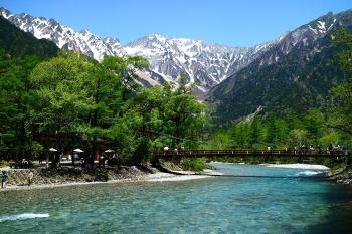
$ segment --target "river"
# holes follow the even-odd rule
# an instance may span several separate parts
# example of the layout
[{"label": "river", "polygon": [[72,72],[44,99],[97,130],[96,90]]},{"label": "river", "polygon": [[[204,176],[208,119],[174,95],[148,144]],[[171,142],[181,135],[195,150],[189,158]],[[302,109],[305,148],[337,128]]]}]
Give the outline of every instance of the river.
[{"label": "river", "polygon": [[[298,169],[269,168],[264,166],[253,166],[216,163],[214,165],[219,171],[231,176],[209,178],[189,181],[169,182],[143,182],[87,185],[0,192],[0,233],[40,233],[44,232],[57,233],[104,233],[108,232],[125,233],[333,233],[352,233],[352,188],[348,185],[340,185],[310,176],[317,176],[319,171]],[[237,174],[244,177],[232,177]]]}]

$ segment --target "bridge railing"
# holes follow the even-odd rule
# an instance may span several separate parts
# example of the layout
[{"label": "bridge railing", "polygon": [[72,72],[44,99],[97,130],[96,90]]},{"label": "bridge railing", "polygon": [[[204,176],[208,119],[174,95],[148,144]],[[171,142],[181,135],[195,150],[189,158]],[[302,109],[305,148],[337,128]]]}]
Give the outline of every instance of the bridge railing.
[{"label": "bridge railing", "polygon": [[170,150],[166,151],[154,151],[153,155],[157,157],[173,157],[177,156],[190,157],[198,157],[202,156],[207,157],[207,156],[211,157],[218,156],[242,156],[240,157],[249,156],[279,156],[286,157],[284,156],[295,157],[304,157],[302,156],[309,157],[332,157],[347,156],[347,152],[339,150],[340,151],[327,151],[309,150],[303,149],[305,150],[285,150],[287,149],[281,150],[264,150],[242,149],[231,149],[229,150],[180,150],[174,151]]}]

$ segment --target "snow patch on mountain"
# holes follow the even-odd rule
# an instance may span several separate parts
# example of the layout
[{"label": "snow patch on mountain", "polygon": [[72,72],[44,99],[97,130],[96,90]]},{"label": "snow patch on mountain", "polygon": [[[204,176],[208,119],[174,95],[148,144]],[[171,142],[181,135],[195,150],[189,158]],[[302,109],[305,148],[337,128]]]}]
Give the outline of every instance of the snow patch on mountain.
[{"label": "snow patch on mountain", "polygon": [[95,59],[100,60],[106,55],[116,55],[116,51],[120,46],[118,39],[110,38],[102,38],[95,35],[88,30],[84,30],[77,32],[71,28],[60,24],[53,19],[47,19],[43,17],[34,17],[26,13],[22,13],[18,15],[14,15],[4,8],[0,8],[0,14],[5,18],[24,31],[32,33],[36,38],[41,39],[43,38],[51,40],[60,48],[79,51],[86,55]]},{"label": "snow patch on mountain", "polygon": [[18,27],[24,31],[32,33],[38,39],[44,38],[53,41],[60,48],[79,51],[88,56],[100,61],[107,55],[116,55],[125,56],[138,55],[146,57],[150,61],[151,67],[143,71],[145,74],[141,77],[148,77],[145,82],[152,84],[167,81],[172,81],[177,84],[179,75],[184,74],[188,83],[196,82],[200,90],[205,91],[226,78],[236,71],[247,65],[261,53],[270,47],[270,43],[265,43],[251,48],[241,47],[230,47],[219,45],[213,45],[207,44],[199,40],[195,40],[183,38],[168,38],[159,34],[152,34],[136,40],[123,46],[120,44],[119,40],[112,37],[102,38],[87,30],[76,32],[71,28],[60,24],[53,19],[47,19],[43,17],[35,17],[25,13],[14,15],[4,8],[0,8],[0,14]]},{"label": "snow patch on mountain", "polygon": [[[131,56],[137,55],[146,57],[150,61],[151,67],[140,72],[142,79],[146,79],[140,82],[149,85],[159,84],[166,81],[173,81],[177,86],[178,78],[183,73],[188,83],[196,83],[200,91],[205,91],[227,78],[248,65],[257,59],[260,59],[260,65],[272,64],[280,60],[281,56],[288,54],[296,44],[301,42],[307,44],[323,35],[332,28],[336,21],[331,13],[316,20],[293,31],[288,32],[276,40],[251,47],[232,47],[214,44],[207,44],[202,41],[184,38],[169,38],[160,34],[153,34],[138,39],[125,45],[121,45],[118,39],[110,37],[104,38],[98,36],[87,30],[82,30],[78,32],[69,27],[60,24],[53,19],[49,19],[42,17],[36,17],[23,13],[18,15],[14,15],[4,8],[0,8],[0,14],[21,29],[32,34],[39,39],[44,38],[53,41],[60,48],[79,51],[84,54],[90,57],[100,61],[107,55]],[[265,55],[269,50],[276,53]]]}]

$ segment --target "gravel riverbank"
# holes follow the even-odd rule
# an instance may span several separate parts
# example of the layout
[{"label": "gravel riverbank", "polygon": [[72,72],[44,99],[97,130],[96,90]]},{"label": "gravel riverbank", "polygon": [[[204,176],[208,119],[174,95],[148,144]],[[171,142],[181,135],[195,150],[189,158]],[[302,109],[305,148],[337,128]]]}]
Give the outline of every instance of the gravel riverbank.
[{"label": "gravel riverbank", "polygon": [[[38,169],[7,169],[9,173],[9,180],[5,187],[5,188],[0,189],[0,191],[37,189],[68,186],[73,186],[95,184],[117,183],[134,182],[154,182],[177,181],[181,181],[199,179],[207,178],[210,176],[192,174],[189,172],[177,175],[175,174],[160,172],[154,174],[133,166],[131,167],[123,167],[116,169],[99,169],[91,171],[82,170],[81,168],[67,168],[58,170]],[[28,175],[30,171],[34,174],[30,187],[28,184]]]}]

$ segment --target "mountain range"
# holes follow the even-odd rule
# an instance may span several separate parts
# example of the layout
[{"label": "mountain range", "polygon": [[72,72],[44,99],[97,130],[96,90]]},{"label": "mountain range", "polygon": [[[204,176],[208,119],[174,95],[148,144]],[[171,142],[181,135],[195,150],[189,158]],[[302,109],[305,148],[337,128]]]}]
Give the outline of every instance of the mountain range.
[{"label": "mountain range", "polygon": [[149,86],[169,81],[176,83],[180,74],[184,74],[189,84],[194,82],[198,85],[195,90],[209,105],[219,122],[226,123],[257,111],[283,110],[290,108],[300,111],[304,111],[311,107],[322,105],[325,101],[333,84],[347,78],[333,61],[336,51],[331,45],[333,34],[338,29],[352,29],[352,11],[350,10],[337,14],[329,13],[321,17],[284,34],[275,40],[251,47],[231,47],[214,44],[208,44],[199,40],[179,38],[171,38],[158,34],[149,35],[123,45],[115,38],[102,38],[87,30],[76,31],[69,27],[62,25],[53,19],[49,19],[42,17],[35,17],[25,13],[15,15],[4,8],[0,8],[0,15],[24,31],[30,33],[38,39],[47,39],[53,42],[60,48],[79,51],[86,55],[99,61],[106,55],[116,55],[123,56],[140,55],[146,57],[150,62],[150,68],[138,71],[142,85]]},{"label": "mountain range", "polygon": [[5,18],[24,31],[32,33],[38,39],[47,39],[53,41],[59,48],[79,51],[88,56],[97,60],[102,60],[105,55],[141,55],[147,58],[151,64],[150,69],[140,71],[140,75],[144,84],[149,85],[159,84],[166,81],[172,81],[177,84],[179,75],[184,74],[188,83],[196,82],[199,91],[204,92],[235,72],[244,67],[272,46],[272,42],[262,44],[252,47],[231,47],[213,44],[207,44],[200,40],[184,39],[173,39],[157,34],[150,35],[136,40],[125,45],[121,45],[118,39],[109,37],[103,38],[96,35],[87,30],[75,31],[71,28],[61,24],[53,19],[47,19],[43,17],[35,17],[25,13],[15,15],[4,8],[0,8],[0,14]]},{"label": "mountain range", "polygon": [[210,106],[213,106],[214,112],[221,122],[227,122],[262,109],[264,111],[273,111],[277,113],[281,113],[290,109],[299,112],[303,112],[312,107],[319,107],[326,105],[332,86],[337,83],[348,79],[340,69],[340,67],[336,62],[336,56],[339,49],[333,46],[334,33],[341,29],[352,30],[352,9],[335,15],[331,13],[325,15],[288,33],[267,51],[247,66],[231,75],[225,80],[210,90],[207,94],[206,100]]}]

